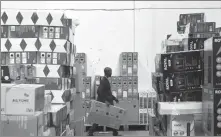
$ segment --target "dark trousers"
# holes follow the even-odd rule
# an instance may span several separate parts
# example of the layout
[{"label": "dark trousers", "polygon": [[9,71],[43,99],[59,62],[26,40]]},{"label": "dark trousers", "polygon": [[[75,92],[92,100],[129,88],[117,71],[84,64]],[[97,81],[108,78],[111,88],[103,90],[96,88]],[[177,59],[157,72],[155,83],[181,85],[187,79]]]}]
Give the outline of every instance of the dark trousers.
[{"label": "dark trousers", "polygon": [[[99,124],[93,124],[91,128],[90,128],[88,133],[89,135],[93,135],[94,132],[96,132],[98,125]],[[113,136],[118,136],[118,130],[114,129],[111,128],[111,129],[113,132]]]}]

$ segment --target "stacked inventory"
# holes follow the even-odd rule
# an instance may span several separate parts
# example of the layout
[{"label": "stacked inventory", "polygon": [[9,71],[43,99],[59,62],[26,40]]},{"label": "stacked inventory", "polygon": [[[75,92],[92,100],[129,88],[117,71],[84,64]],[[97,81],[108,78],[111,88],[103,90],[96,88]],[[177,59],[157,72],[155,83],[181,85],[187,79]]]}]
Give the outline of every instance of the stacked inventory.
[{"label": "stacked inventory", "polygon": [[[1,78],[3,83],[27,83],[26,87],[22,85],[15,85],[15,88],[19,90],[16,94],[23,98],[37,98],[44,106],[44,93],[41,97],[37,95],[44,91],[46,97],[48,93],[52,96],[51,101],[46,101],[47,108],[44,112],[42,107],[36,110],[32,108],[28,108],[23,111],[32,112],[33,116],[36,111],[43,111],[43,116],[46,124],[44,122],[44,131],[51,127],[61,127],[62,121],[66,120],[67,114],[70,110],[68,110],[66,103],[69,104],[72,99],[75,83],[73,71],[73,65],[76,47],[73,44],[74,32],[75,26],[73,26],[72,19],[69,19],[61,12],[33,11],[22,11],[10,10],[6,11],[2,11],[1,26],[2,33],[1,34],[1,48],[2,76]],[[1,114],[12,115],[18,115],[22,116],[24,113],[19,111],[9,112],[18,107],[12,102],[12,104],[6,105],[7,112]],[[45,85],[43,89],[39,91],[35,89],[41,85]],[[60,135],[63,129],[59,129],[60,131],[56,128],[56,135]],[[32,96],[27,93],[23,93],[22,89],[26,89],[24,92],[32,92]],[[11,100],[20,103],[24,99],[20,99],[16,100]],[[22,103],[20,107],[26,104]],[[25,135],[25,133],[21,133],[21,135]],[[39,101],[38,103],[34,105],[39,105]],[[36,86],[32,84],[37,84]],[[5,133],[6,135],[10,133]],[[50,104],[52,103],[50,108]]]},{"label": "stacked inventory", "polygon": [[221,136],[221,118],[220,120],[221,114],[221,86],[220,71],[221,57],[220,53],[221,45],[221,37],[213,37],[205,41],[204,56],[204,78],[203,99],[203,128],[207,136]]},{"label": "stacked inventory", "polygon": [[125,118],[125,122],[122,124],[129,125],[139,125],[139,107],[138,96],[139,98],[138,91],[138,53],[136,52],[122,52],[120,56],[120,75],[122,76],[113,76],[111,79],[111,86],[112,94],[118,98],[120,102],[117,104],[116,105],[127,110],[127,117]]},{"label": "stacked inventory", "polygon": [[[153,86],[154,90],[158,93],[158,102],[175,102],[198,101],[202,101],[202,86],[204,81],[203,68],[203,57],[204,41],[213,36],[217,35],[215,22],[205,22],[204,20],[205,16],[204,13],[196,13],[192,14],[181,14],[178,22],[177,23],[177,30],[179,34],[179,38],[175,39],[174,40],[173,35],[168,35],[163,45],[166,49],[166,53],[161,54],[157,54],[155,60],[155,64],[156,72],[152,73],[152,78]],[[177,130],[173,129],[173,122],[163,122],[162,118],[164,117],[157,112],[158,106],[156,100],[155,107],[155,114],[156,120],[154,121],[158,124],[158,131],[165,131],[163,135],[176,135],[195,134],[183,132],[178,133]],[[172,119],[173,115],[171,115],[166,118],[163,118],[167,120]],[[176,118],[182,121],[181,116]],[[163,129],[162,125],[167,126]],[[161,123],[161,128],[159,125]]]}]

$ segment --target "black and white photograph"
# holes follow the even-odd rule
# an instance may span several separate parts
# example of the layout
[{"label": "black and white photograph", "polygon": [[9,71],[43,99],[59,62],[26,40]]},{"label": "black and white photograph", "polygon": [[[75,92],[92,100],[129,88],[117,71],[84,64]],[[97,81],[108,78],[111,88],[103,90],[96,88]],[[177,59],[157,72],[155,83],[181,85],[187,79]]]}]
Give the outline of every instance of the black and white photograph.
[{"label": "black and white photograph", "polygon": [[1,1],[1,30],[0,63],[1,72],[0,89],[0,136],[136,136],[140,137],[155,136],[221,136],[221,1],[138,1],[134,0],[126,1],[89,1],[85,0],[73,1]]}]

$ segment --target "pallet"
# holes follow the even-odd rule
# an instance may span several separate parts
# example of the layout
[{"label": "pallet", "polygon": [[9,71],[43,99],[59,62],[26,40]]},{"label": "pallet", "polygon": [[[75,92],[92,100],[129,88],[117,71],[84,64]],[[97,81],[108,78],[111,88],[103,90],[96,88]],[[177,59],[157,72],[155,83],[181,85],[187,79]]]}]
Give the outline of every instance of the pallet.
[{"label": "pallet", "polygon": [[[119,131],[148,131],[149,130],[149,126],[147,125],[122,125],[121,127],[120,125]],[[104,132],[111,131],[111,129],[105,126],[98,126],[97,130],[96,131]],[[92,125],[87,124],[85,125],[86,133],[88,131],[91,126]]]}]

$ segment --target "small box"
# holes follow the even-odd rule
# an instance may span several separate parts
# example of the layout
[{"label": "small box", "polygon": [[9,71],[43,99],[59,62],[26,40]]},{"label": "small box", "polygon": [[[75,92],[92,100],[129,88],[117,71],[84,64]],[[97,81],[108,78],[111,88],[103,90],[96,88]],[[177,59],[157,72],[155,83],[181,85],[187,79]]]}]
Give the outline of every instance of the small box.
[{"label": "small box", "polygon": [[68,39],[69,35],[69,28],[67,27],[61,27],[60,30],[60,39]]},{"label": "small box", "polygon": [[137,52],[133,52],[133,74],[131,75],[136,76],[138,75],[138,53]]},{"label": "small box", "polygon": [[105,126],[110,127],[115,129],[119,129],[121,124],[122,124],[124,118],[126,114],[126,111],[124,109],[114,106],[107,107],[105,103],[103,103],[93,100],[91,104],[91,108],[90,112],[88,116],[88,122],[91,123],[96,123],[102,126]]},{"label": "small box", "polygon": [[36,64],[37,62],[37,52],[22,52],[21,55],[22,60],[22,64]]},{"label": "small box", "polygon": [[[2,88],[2,92],[4,92],[5,96],[3,97],[2,95],[2,99],[5,99],[5,113],[8,115],[32,115],[37,111],[43,110],[44,106],[44,94],[45,88],[43,85],[25,84],[22,84],[11,87],[10,89],[4,91]],[[2,87],[4,86],[2,83]],[[13,109],[16,108],[18,109]]]},{"label": "small box", "polygon": [[133,99],[133,77],[129,77],[128,75],[128,81],[127,79],[128,87],[128,99],[131,100]]},{"label": "small box", "polygon": [[84,88],[84,90],[86,91],[82,92],[82,98],[87,99],[89,99],[90,100],[92,95],[91,92],[91,77],[85,77],[83,80],[85,90]]},{"label": "small box", "polygon": [[46,64],[47,53],[43,52],[37,52],[37,63],[40,64]]},{"label": "small box", "polygon": [[128,72],[128,68],[127,64],[128,66],[127,61],[127,52],[122,52],[120,56],[120,65],[121,63],[120,68],[121,68],[120,72],[121,76],[127,76]]},{"label": "small box", "polygon": [[1,65],[6,65],[6,54],[8,53],[2,52],[1,53]]},{"label": "small box", "polygon": [[10,35],[7,37],[12,38],[38,38],[40,29],[39,26],[26,25],[22,25],[20,26],[9,26],[9,33],[8,35]]},{"label": "small box", "polygon": [[204,48],[204,41],[207,39],[205,38],[186,38],[182,40],[182,46],[184,47],[184,51],[197,50],[205,49]]},{"label": "small box", "polygon": [[215,37],[219,36],[219,33],[213,32],[208,33],[210,32],[206,33],[192,33],[188,34],[188,38],[204,38],[209,39],[207,38]]},{"label": "small box", "polygon": [[175,116],[171,115],[172,116],[168,116],[169,126],[167,128],[167,136],[195,136],[195,128],[194,119],[194,115],[184,115],[186,116],[179,115]]},{"label": "small box", "polygon": [[1,27],[1,38],[8,38],[8,35],[9,31],[8,26],[4,26],[6,25],[2,26]]},{"label": "small box", "polygon": [[180,25],[187,25],[189,23],[198,23],[206,21],[205,20],[205,14],[203,13],[192,13],[190,14],[180,14],[179,19]]}]

